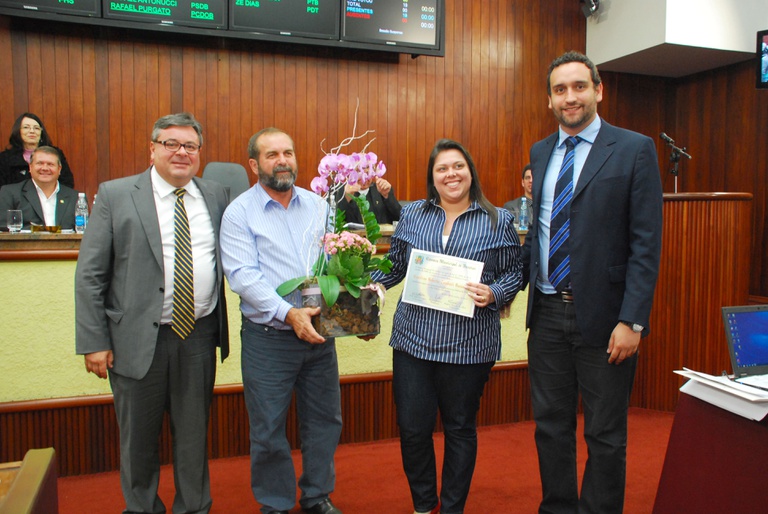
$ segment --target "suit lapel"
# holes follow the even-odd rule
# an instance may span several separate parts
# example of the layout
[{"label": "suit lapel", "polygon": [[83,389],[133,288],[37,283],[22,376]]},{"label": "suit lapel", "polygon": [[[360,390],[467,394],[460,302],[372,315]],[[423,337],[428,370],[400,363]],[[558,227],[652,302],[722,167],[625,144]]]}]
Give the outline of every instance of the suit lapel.
[{"label": "suit lapel", "polygon": [[605,121],[601,121],[602,125],[583,167],[574,191],[573,197],[576,198],[595,177],[613,152],[612,146],[615,142],[612,129]]},{"label": "suit lapel", "polygon": [[64,189],[64,186],[61,186],[57,198],[55,214],[55,218],[56,224],[61,225],[61,221],[64,217],[67,212],[68,208],[71,203],[75,201],[75,196],[71,195],[68,191]]},{"label": "suit lapel", "polygon": [[137,177],[135,188],[131,193],[138,217],[144,229],[149,245],[154,256],[161,269],[163,269],[164,265],[162,247],[162,242],[151,180],[150,170],[148,170]]},{"label": "suit lapel", "polygon": [[220,219],[222,214],[219,210],[219,205],[215,195],[202,180],[193,176],[193,180],[198,187],[202,194],[207,207],[208,208],[216,239],[217,246],[218,246],[219,232],[219,225],[216,220]]},{"label": "suit lapel", "polygon": [[36,214],[42,222],[43,226],[45,223],[45,218],[39,196],[36,188],[34,182],[30,179],[23,188],[23,196]]},{"label": "suit lapel", "polygon": [[535,209],[534,216],[538,216],[538,206],[539,202],[535,199],[542,198],[542,194],[544,178],[556,143],[558,139],[558,133],[556,132],[544,140],[539,156],[534,157],[541,162],[541,166],[533,166],[533,172],[536,176],[534,179],[532,193],[534,200]]}]

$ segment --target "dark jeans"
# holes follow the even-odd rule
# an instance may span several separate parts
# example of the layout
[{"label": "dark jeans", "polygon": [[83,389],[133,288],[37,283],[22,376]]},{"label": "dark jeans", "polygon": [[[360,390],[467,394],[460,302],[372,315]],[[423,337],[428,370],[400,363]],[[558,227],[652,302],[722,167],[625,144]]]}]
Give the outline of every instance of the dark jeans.
[{"label": "dark jeans", "polygon": [[445,441],[440,499],[442,514],[454,514],[463,513],[475,465],[477,450],[476,417],[485,384],[494,362],[468,365],[447,364],[414,358],[406,353],[395,350],[393,357],[393,383],[404,470],[409,482],[414,508],[418,511],[432,510],[438,503],[436,466],[432,434],[435,428],[437,412],[439,408],[444,431]]},{"label": "dark jeans", "polygon": [[[534,417],[536,424],[535,438],[537,446],[543,495],[539,513],[620,513],[623,509],[626,469],[627,413],[637,361],[636,355],[619,365],[608,363],[608,340],[596,345],[584,341],[577,326],[574,305],[535,292],[534,307],[528,343],[528,359]],[[581,396],[584,415],[584,435],[588,448],[588,455],[579,498],[576,465],[576,420],[579,392]]]},{"label": "dark jeans", "polygon": [[302,474],[298,482],[301,492],[300,503],[303,508],[308,508],[328,497],[335,487],[334,456],[342,428],[338,366],[334,338],[328,338],[324,344],[311,344],[299,339],[292,330],[278,330],[243,319],[241,334],[242,344],[242,369],[245,401],[250,425],[251,484],[254,497],[262,505],[261,512],[292,509],[296,500],[296,475],[286,432],[287,416],[292,397],[295,393],[302,457]]}]

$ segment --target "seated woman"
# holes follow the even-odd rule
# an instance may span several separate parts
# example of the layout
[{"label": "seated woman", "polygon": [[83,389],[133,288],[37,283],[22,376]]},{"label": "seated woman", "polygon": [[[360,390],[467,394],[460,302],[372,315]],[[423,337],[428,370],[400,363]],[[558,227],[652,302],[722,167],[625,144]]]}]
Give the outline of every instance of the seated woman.
[{"label": "seated woman", "polygon": [[30,178],[29,169],[29,164],[33,151],[40,146],[51,146],[58,151],[61,164],[60,183],[70,188],[74,188],[74,177],[62,151],[54,146],[40,118],[34,114],[26,112],[17,118],[12,128],[8,148],[0,154],[0,186],[22,182]]}]

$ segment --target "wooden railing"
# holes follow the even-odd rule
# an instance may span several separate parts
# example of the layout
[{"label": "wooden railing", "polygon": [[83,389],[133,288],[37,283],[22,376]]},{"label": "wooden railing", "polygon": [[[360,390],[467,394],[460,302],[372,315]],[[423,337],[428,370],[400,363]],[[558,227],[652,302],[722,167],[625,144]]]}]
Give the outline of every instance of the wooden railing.
[{"label": "wooden railing", "polygon": [[[93,473],[119,469],[119,435],[111,394],[85,397],[5,403],[0,405],[0,462],[21,460],[29,448],[52,447],[57,451],[59,476],[66,476]],[[342,407],[344,423],[341,443],[363,442],[398,437],[392,394],[391,373],[341,376]],[[480,425],[502,424],[531,419],[527,364],[523,363],[505,363],[495,366],[485,391],[478,419]],[[249,451],[249,425],[243,397],[242,383],[215,387],[208,438],[209,456],[213,458],[247,455]],[[294,404],[288,414],[287,434],[292,448],[299,448],[298,423]],[[160,439],[160,454],[163,464],[171,461],[170,430],[166,419]]]}]

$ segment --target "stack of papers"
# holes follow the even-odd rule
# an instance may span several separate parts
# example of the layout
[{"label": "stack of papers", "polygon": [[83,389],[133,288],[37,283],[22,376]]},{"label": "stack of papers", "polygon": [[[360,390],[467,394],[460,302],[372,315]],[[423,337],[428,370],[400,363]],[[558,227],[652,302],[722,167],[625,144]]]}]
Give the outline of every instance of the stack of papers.
[{"label": "stack of papers", "polygon": [[690,379],[679,390],[733,413],[752,420],[759,421],[768,416],[768,392],[760,389],[735,382],[726,376],[715,376],[683,368],[683,370],[675,370],[675,373]]}]

